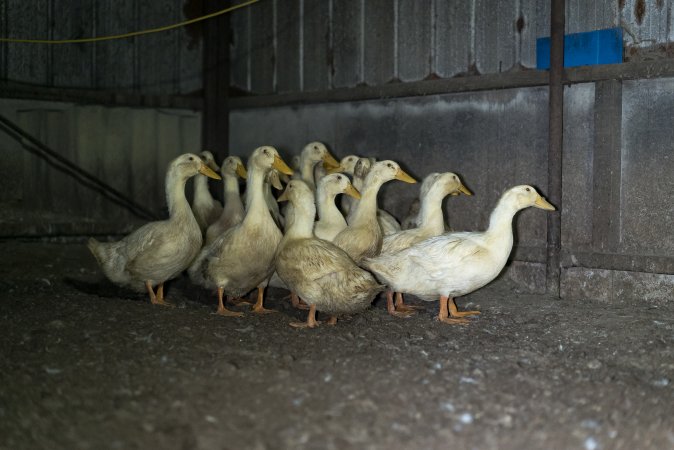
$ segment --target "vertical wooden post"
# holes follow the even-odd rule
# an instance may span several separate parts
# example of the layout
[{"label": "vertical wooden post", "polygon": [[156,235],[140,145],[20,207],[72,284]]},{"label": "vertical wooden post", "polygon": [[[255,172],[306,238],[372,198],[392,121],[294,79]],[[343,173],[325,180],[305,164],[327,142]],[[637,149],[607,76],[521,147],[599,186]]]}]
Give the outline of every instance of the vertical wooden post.
[{"label": "vertical wooden post", "polygon": [[549,139],[548,162],[548,195],[552,203],[557,207],[557,211],[547,214],[547,255],[546,270],[547,276],[546,285],[548,294],[559,296],[560,290],[560,265],[561,231],[562,188],[563,117],[564,101],[564,87],[562,83],[564,58],[565,0],[552,0],[551,15],[551,40],[550,63],[549,92]]},{"label": "vertical wooden post", "polygon": [[[202,148],[213,153],[217,162],[220,163],[228,154],[229,130],[229,107],[228,102],[230,74],[230,66],[229,49],[230,35],[229,14],[225,14],[206,21],[204,23],[203,68],[203,95],[204,105],[202,117]],[[205,2],[205,13],[212,13],[222,6],[220,2]]]}]

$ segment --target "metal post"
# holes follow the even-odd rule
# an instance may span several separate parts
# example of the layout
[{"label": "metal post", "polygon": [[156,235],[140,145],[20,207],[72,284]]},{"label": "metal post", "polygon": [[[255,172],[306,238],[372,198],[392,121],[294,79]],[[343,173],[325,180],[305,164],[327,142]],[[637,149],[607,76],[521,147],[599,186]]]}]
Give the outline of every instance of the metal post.
[{"label": "metal post", "polygon": [[560,260],[561,236],[562,184],[562,167],[564,88],[562,82],[563,75],[564,55],[565,0],[552,0],[551,15],[551,41],[549,87],[549,139],[548,162],[548,195],[552,203],[557,207],[557,211],[547,215],[547,258],[546,269],[547,277],[546,284],[548,293],[559,297],[560,291]]},{"label": "metal post", "polygon": [[[219,164],[228,155],[229,135],[229,96],[230,66],[229,50],[230,32],[230,15],[226,14],[209,20],[204,23],[203,62],[203,94],[204,104],[202,120],[202,148],[211,151]],[[211,13],[221,7],[218,2],[205,2],[206,13]]]}]

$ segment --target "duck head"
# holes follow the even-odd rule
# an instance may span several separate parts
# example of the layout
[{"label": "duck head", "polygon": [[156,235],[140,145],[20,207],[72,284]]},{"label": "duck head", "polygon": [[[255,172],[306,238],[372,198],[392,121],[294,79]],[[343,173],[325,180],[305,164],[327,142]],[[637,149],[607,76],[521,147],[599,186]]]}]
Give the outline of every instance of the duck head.
[{"label": "duck head", "polygon": [[249,173],[253,167],[264,171],[265,172],[272,168],[276,169],[280,172],[287,175],[291,175],[294,173],[280,157],[277,150],[273,147],[269,146],[262,146],[255,149],[251,155],[248,162],[249,167],[248,171]]},{"label": "duck head", "polygon": [[346,175],[339,173],[333,173],[322,178],[319,182],[319,188],[323,189],[328,193],[332,195],[343,193],[357,199],[361,199],[360,193],[351,183],[349,179]]},{"label": "duck head", "polygon": [[[402,170],[396,162],[389,160],[383,160],[385,161],[380,161],[373,164],[367,176],[368,180],[376,181],[383,183],[395,179],[408,183],[416,183],[416,180]],[[358,171],[358,164],[362,164],[363,160],[362,158],[356,166],[356,171]]]},{"label": "duck head", "polygon": [[324,162],[324,167],[328,173],[341,172],[353,176],[356,163],[361,159],[359,156],[353,155],[347,155],[340,160],[338,167],[328,167]]},{"label": "duck head", "polygon": [[283,190],[283,185],[282,185],[279,173],[280,172],[276,169],[272,168],[267,174],[266,178],[266,182],[267,182],[277,190]]},{"label": "duck head", "polygon": [[447,195],[454,195],[454,196],[462,194],[470,196],[474,194],[463,185],[458,175],[451,172],[437,174],[432,189],[439,189],[440,193],[443,197]]},{"label": "duck head", "polygon": [[199,155],[204,163],[210,168],[214,171],[217,172],[221,169],[220,168],[216,163],[213,154],[209,151],[202,151]]},{"label": "duck head", "polygon": [[177,172],[182,178],[186,179],[196,175],[196,174],[200,173],[208,177],[219,180],[222,178],[208,166],[197,154],[187,153],[177,157],[170,163],[169,172]]},{"label": "duck head", "polygon": [[340,164],[330,153],[324,144],[316,141],[317,142],[311,142],[304,147],[302,154],[305,159],[310,161],[314,164],[320,161],[323,161],[324,167],[327,171],[332,168],[338,168]]},{"label": "duck head", "polygon": [[534,207],[550,211],[554,211],[557,209],[540,195],[532,186],[526,185],[521,185],[512,188],[504,194],[514,205],[518,210],[533,206]]},{"label": "duck head", "polygon": [[247,172],[243,164],[241,159],[237,156],[228,156],[223,162],[220,169],[221,173],[223,177],[227,175],[232,176],[238,176],[243,179],[247,179]]},{"label": "duck head", "polygon": [[278,202],[288,201],[295,207],[313,205],[313,193],[311,189],[304,181],[296,179],[289,181],[283,193],[277,199]]}]

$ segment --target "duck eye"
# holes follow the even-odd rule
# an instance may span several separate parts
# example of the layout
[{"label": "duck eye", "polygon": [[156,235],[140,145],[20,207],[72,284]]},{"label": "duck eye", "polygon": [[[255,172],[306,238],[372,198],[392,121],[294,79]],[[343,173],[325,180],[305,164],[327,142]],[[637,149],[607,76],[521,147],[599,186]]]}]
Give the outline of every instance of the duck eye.
[{"label": "duck eye", "polygon": [[189,158],[190,161],[193,161],[194,159],[191,155]]},{"label": "duck eye", "polygon": [[528,192],[532,191],[531,190],[531,189],[527,187],[526,190]]},{"label": "duck eye", "polygon": [[389,166],[387,167],[392,168],[392,166],[390,163],[386,165]]}]

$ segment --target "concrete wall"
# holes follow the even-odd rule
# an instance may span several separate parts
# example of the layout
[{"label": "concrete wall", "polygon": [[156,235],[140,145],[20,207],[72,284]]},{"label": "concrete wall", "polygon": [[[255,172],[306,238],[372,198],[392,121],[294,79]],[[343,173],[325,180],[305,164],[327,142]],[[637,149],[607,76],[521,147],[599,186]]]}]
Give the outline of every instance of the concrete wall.
[{"label": "concrete wall", "polygon": [[[674,187],[674,125],[671,108],[674,103],[674,79],[591,83],[567,87],[565,93],[565,118],[562,222],[563,296],[599,298],[604,300],[627,299],[658,301],[671,299],[674,288],[674,237],[673,231],[674,203],[670,202]],[[325,141],[337,157],[352,153],[396,160],[419,179],[431,171],[456,171],[476,196],[449,198],[446,205],[450,223],[455,230],[477,230],[486,228],[489,214],[501,193],[513,184],[533,184],[545,195],[547,184],[547,88],[524,88],[365,102],[238,110],[230,114],[231,153],[245,156],[258,144],[276,145],[288,158],[311,140]],[[517,242],[508,276],[524,289],[539,292],[545,289],[546,216],[542,210],[528,209],[515,219]],[[380,205],[401,218],[417,193],[417,187],[391,181],[380,195]]]},{"label": "concrete wall", "polygon": [[[120,108],[107,108],[96,106],[81,106],[64,103],[11,100],[0,100],[0,113],[11,120],[73,162],[156,214],[165,216],[164,176],[168,162],[180,153],[200,150],[200,114],[191,111]],[[10,237],[25,236],[101,234],[115,234],[128,231],[143,222],[128,211],[48,164],[45,160],[27,151],[17,142],[0,130],[0,212],[0,236]]]},{"label": "concrete wall", "polygon": [[[536,38],[550,35],[550,2],[546,0],[343,0],[324,1],[295,0],[266,0],[231,15],[233,39],[231,85],[243,91],[264,94],[279,92],[311,91],[361,85],[379,85],[392,82],[454,77],[461,74],[491,74],[533,68],[536,64]],[[626,59],[637,59],[670,57],[674,38],[674,0],[566,0],[566,34],[623,26]]]}]

